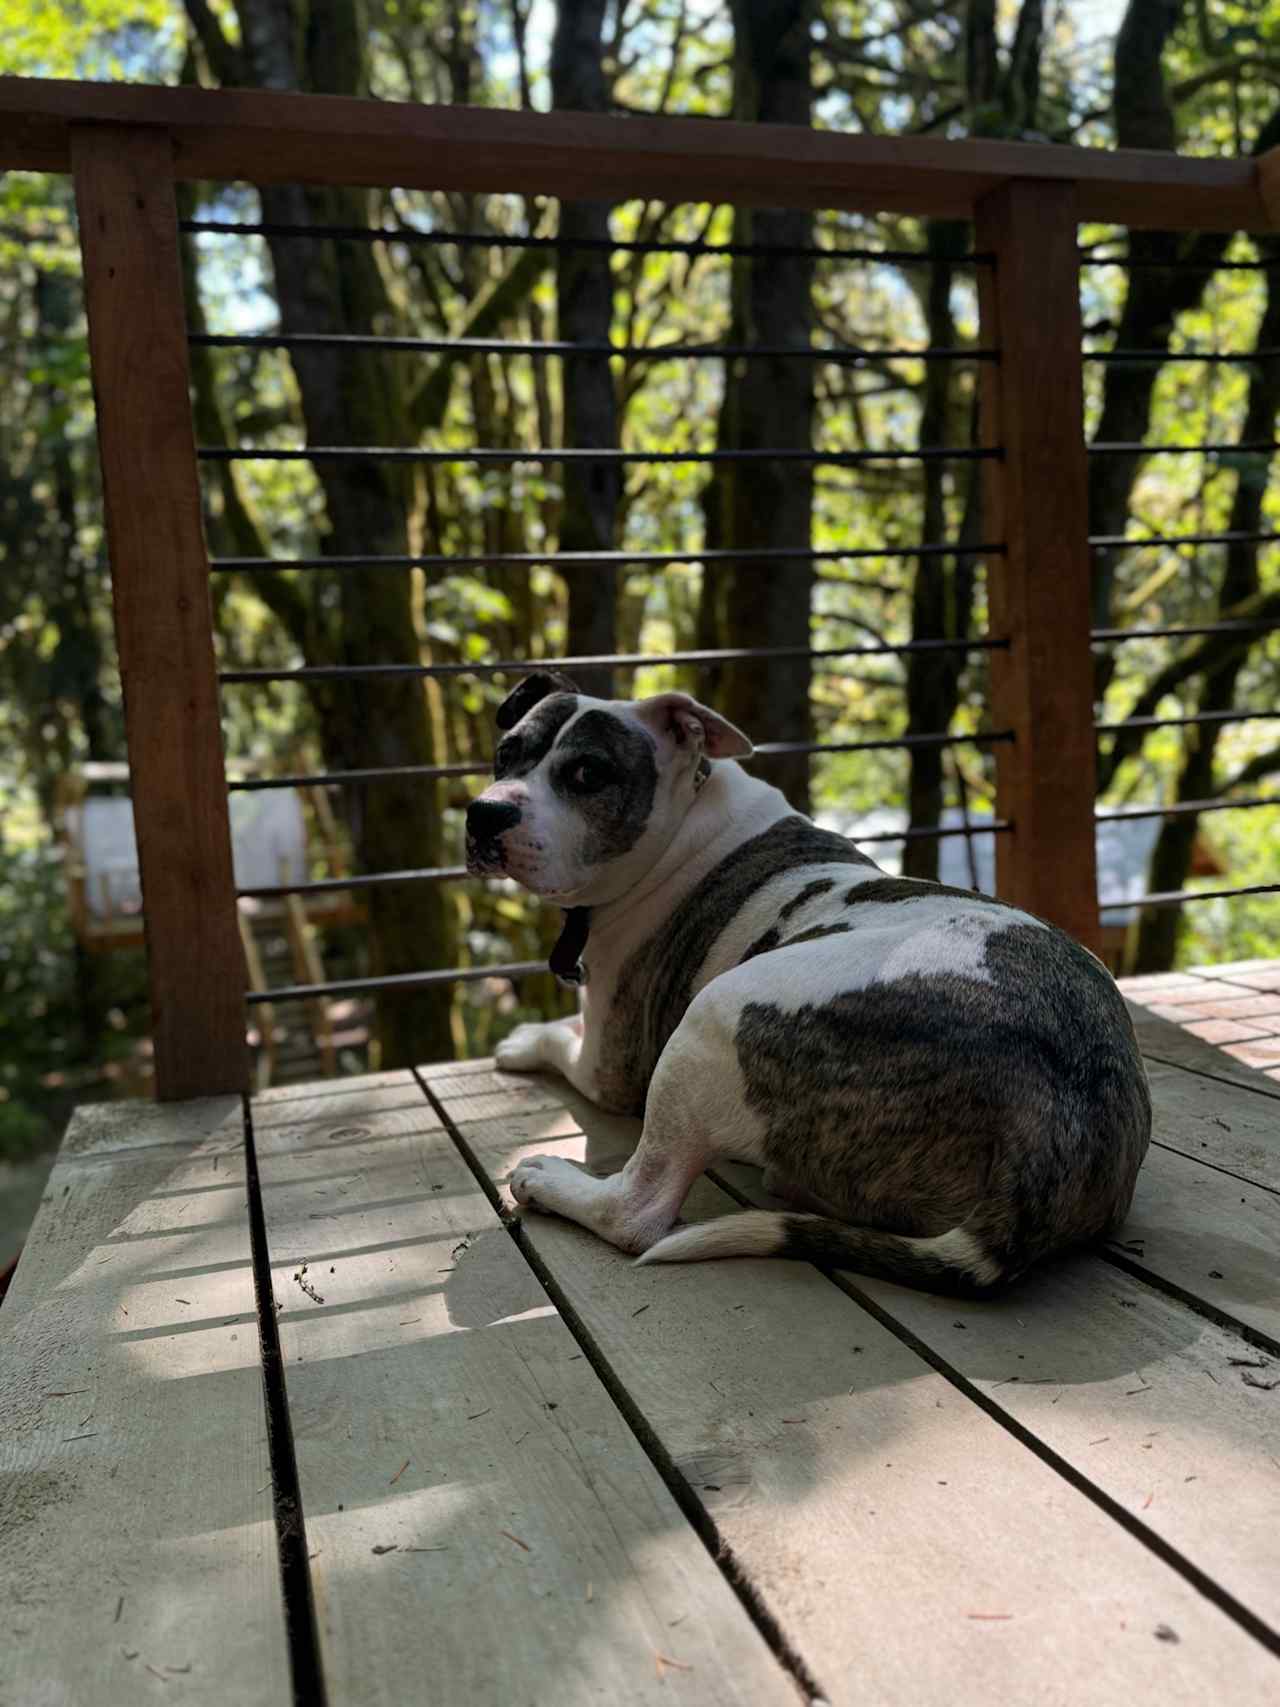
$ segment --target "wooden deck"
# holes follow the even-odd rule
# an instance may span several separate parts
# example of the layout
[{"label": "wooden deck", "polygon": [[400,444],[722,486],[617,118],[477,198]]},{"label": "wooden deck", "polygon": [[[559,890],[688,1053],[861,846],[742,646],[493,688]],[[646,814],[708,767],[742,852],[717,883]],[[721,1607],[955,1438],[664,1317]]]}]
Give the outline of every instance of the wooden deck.
[{"label": "wooden deck", "polygon": [[[579,1229],[549,1218],[506,1221],[502,1181],[522,1154],[555,1150],[603,1164],[634,1142],[635,1123],[600,1114],[556,1081],[500,1075],[481,1062],[268,1092],[252,1100],[249,1135],[238,1099],[82,1109],[73,1122],[0,1324],[0,1704],[85,1702],[581,1704],[632,1703],[1035,1704],[1276,1703],[1280,1686],[1280,1085],[1158,1015],[1138,1011],[1158,1117],[1131,1222],[1113,1247],[1047,1268],[1000,1303],[960,1304],[803,1266],[749,1260],[641,1270]],[[698,1183],[685,1214],[712,1217],[761,1198],[758,1176],[744,1167]]]}]

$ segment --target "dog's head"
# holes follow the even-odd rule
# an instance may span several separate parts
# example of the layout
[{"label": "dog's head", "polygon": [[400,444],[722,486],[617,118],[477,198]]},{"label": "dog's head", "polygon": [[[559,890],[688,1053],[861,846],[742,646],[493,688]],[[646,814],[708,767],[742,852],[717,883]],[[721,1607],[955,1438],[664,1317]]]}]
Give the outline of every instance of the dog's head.
[{"label": "dog's head", "polygon": [[730,723],[686,694],[672,692],[633,702],[604,701],[584,696],[567,677],[540,671],[521,682],[498,710],[496,719],[501,736],[496,752],[495,780],[467,811],[467,866],[475,874],[508,874],[534,893],[566,904],[600,904],[624,894],[655,862],[675,835],[706,771],[706,760],[746,756],[752,743]]}]

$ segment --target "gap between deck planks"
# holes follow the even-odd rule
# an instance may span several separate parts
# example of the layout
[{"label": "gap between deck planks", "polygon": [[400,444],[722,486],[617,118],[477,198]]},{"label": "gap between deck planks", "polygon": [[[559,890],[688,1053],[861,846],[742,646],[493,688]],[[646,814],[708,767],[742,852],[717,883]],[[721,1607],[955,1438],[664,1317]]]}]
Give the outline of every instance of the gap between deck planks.
[{"label": "gap between deck planks", "polygon": [[132,1103],[80,1108],[74,1116],[0,1318],[0,1702],[5,1707],[57,1703],[130,1706],[153,1691],[174,1702],[280,1707],[291,1699],[249,1245],[240,1100],[226,1097],[177,1105]]},{"label": "gap between deck planks", "polygon": [[[1277,1658],[1184,1578],[1239,1604],[1239,1619],[1280,1626],[1280,1547],[1267,1514],[1280,1487],[1280,1466],[1272,1456],[1276,1395],[1245,1387],[1232,1356],[1259,1356],[1233,1336],[1090,1256],[1057,1267],[999,1304],[961,1305],[886,1286],[874,1290],[883,1325],[812,1267],[749,1260],[640,1270],[592,1236],[556,1218],[527,1214],[521,1230],[609,1369],[710,1514],[728,1548],[832,1702],[1171,1701],[1214,1699],[1229,1675],[1233,1701],[1274,1699],[1280,1680]],[[559,1082],[444,1067],[423,1070],[431,1092],[490,1179],[501,1182],[523,1153],[586,1154],[589,1131],[593,1166],[633,1144],[639,1124],[600,1113]],[[696,1220],[737,1207],[711,1181],[696,1185],[685,1214]],[[952,1372],[948,1382],[894,1332],[912,1335]],[[1165,1560],[1183,1553],[1192,1563],[1181,1575]]]},{"label": "gap between deck planks", "polygon": [[794,1704],[798,1694],[635,1439],[413,1079],[406,1073],[255,1098],[254,1130],[324,1667],[332,1705],[400,1704],[424,1692],[433,1703],[655,1703]]}]

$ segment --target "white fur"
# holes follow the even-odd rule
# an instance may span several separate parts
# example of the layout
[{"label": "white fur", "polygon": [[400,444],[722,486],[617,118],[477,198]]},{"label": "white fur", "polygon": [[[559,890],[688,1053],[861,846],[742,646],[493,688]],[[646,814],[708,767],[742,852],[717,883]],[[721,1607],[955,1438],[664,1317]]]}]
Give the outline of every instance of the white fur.
[{"label": "white fur", "polygon": [[923,1255],[930,1255],[967,1274],[979,1285],[990,1285],[1000,1277],[1000,1266],[988,1256],[976,1239],[962,1226],[931,1238],[918,1238],[910,1241]]},{"label": "white fur", "polygon": [[[747,1211],[677,1230],[649,1247],[635,1260],[639,1263],[700,1261],[743,1256],[769,1257],[781,1250],[786,1242],[787,1225],[796,1216],[771,1211]],[[937,1259],[967,1276],[980,1285],[990,1285],[999,1278],[1000,1268],[962,1226],[937,1236],[905,1238],[902,1242],[913,1249],[922,1259]]]},{"label": "white fur", "polygon": [[783,1247],[786,1216],[771,1211],[747,1211],[680,1229],[659,1241],[636,1259],[638,1263],[691,1261],[733,1256],[772,1256]]}]

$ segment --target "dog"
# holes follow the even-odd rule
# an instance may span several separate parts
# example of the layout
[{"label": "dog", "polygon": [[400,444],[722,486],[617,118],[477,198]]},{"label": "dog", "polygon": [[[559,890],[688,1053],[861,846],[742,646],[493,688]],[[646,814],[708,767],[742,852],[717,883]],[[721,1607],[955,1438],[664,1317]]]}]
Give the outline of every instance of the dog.
[{"label": "dog", "polygon": [[[564,676],[542,671],[523,680],[500,707],[494,781],[467,809],[467,865],[472,874],[505,874],[566,914],[552,969],[585,983],[577,1016],[518,1027],[496,1048],[496,1065],[510,1072],[556,1071],[603,1109],[644,1116],[640,1143],[622,1172],[600,1179],[563,1157],[524,1160],[509,1182],[517,1204],[575,1220],[644,1263],[769,1254],[846,1268],[931,1290],[974,1296],[997,1291],[1043,1257],[1108,1234],[1126,1215],[1150,1137],[1151,1101],[1132,1025],[1112,977],[1094,956],[1047,922],[977,892],[889,876],[850,841],[820,828],[736,762],[753,752],[745,734],[690,696],[672,691],[629,703],[588,698]],[[676,1219],[691,1184],[708,1166],[729,1158],[761,1165],[766,1189],[796,1211],[750,1211],[684,1227]]]}]

